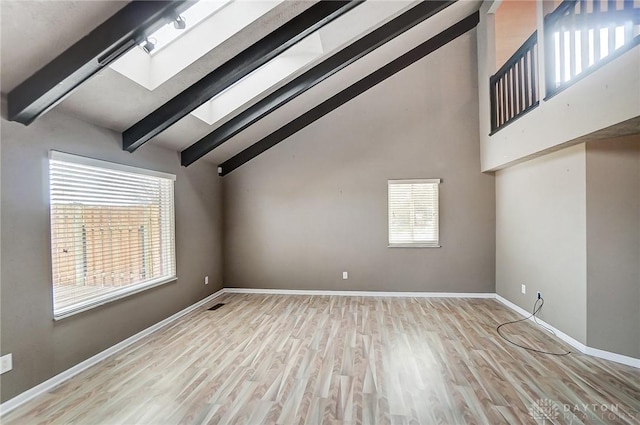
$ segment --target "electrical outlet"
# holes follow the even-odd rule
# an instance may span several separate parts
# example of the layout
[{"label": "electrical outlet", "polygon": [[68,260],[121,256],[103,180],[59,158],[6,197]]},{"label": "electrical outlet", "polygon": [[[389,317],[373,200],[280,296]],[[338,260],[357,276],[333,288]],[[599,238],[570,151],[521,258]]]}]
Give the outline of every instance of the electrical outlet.
[{"label": "electrical outlet", "polygon": [[209,281],[209,280],[208,276],[205,276],[204,279],[204,284],[207,285],[208,285]]},{"label": "electrical outlet", "polygon": [[342,277],[344,280],[348,279],[348,272],[346,271],[344,271],[342,275]]},{"label": "electrical outlet", "polygon": [[10,353],[0,357],[0,374],[3,374],[11,370],[12,370],[12,354]]},{"label": "electrical outlet", "polygon": [[537,291],[537,299],[541,299],[542,298],[541,293],[540,291]]},{"label": "electrical outlet", "polygon": [[521,290],[522,294],[526,294],[526,285],[524,284],[521,285]]}]

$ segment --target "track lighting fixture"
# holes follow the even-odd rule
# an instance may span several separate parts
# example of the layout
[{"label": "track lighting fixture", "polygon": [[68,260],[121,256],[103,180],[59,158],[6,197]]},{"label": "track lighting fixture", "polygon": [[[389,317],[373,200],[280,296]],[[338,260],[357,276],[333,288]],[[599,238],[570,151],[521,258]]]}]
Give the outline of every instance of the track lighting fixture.
[{"label": "track lighting fixture", "polygon": [[141,46],[143,50],[150,54],[154,49],[157,43],[156,39],[152,38],[153,37],[148,37],[147,39],[146,37],[144,44]]},{"label": "track lighting fixture", "polygon": [[183,17],[179,15],[174,21],[173,23],[175,29],[182,30],[186,28],[186,21]]}]

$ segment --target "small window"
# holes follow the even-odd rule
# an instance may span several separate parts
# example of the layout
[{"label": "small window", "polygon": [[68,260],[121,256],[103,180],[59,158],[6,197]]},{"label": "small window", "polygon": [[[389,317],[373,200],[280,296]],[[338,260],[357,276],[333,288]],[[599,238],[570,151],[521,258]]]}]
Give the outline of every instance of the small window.
[{"label": "small window", "polygon": [[389,247],[439,247],[439,179],[423,179],[419,180],[388,180],[388,197]]},{"label": "small window", "polygon": [[141,169],[52,151],[50,157],[50,205],[52,272],[54,318],[59,319],[154,286],[176,279],[174,231],[174,175]]}]

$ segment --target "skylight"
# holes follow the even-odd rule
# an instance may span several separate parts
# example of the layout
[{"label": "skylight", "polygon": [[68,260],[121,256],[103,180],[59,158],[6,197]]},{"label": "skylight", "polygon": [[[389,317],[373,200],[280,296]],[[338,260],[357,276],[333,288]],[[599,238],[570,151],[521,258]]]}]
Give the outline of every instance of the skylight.
[{"label": "skylight", "polygon": [[[141,48],[151,55],[155,55],[162,49],[210,16],[232,1],[233,0],[200,0],[190,7],[173,21],[164,26],[148,37],[146,41],[140,44]],[[183,23],[181,25],[177,22]]]},{"label": "skylight", "polygon": [[318,29],[247,76],[190,113],[211,126],[222,121],[281,86],[331,55],[352,41],[400,13],[411,5],[411,1],[394,1],[392,2],[367,2]]},{"label": "skylight", "polygon": [[286,0],[235,1],[225,0],[200,0],[180,15],[186,23],[185,29],[179,30],[174,27],[174,22],[171,22],[147,38],[154,46],[150,49],[142,48],[147,42],[142,43],[139,48],[133,48],[109,66],[116,71],[149,90],[153,90],[230,38]]},{"label": "skylight", "polygon": [[[233,36],[279,6],[285,4],[287,0],[262,0],[258,1],[228,0],[200,0],[181,15],[187,24],[184,30],[175,29],[173,21],[151,36],[157,43],[148,55],[143,48],[132,49],[112,64],[111,68],[149,90],[153,90]],[[194,110],[191,114],[210,126],[228,118],[241,109],[252,104],[366,33],[381,25],[415,4],[415,0],[397,0],[393,1],[368,1],[313,32],[248,75]]]}]

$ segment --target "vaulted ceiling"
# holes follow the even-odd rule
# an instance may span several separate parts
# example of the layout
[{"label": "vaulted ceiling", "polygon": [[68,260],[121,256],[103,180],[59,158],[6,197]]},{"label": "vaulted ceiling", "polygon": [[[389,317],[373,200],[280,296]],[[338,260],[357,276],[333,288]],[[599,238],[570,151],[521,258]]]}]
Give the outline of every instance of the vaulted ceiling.
[{"label": "vaulted ceiling", "polygon": [[[270,9],[151,91],[107,66],[76,89],[55,108],[89,122],[121,133],[207,75],[261,39],[313,6],[313,1],[275,1]],[[1,91],[4,96],[30,76],[124,7],[128,2],[106,1],[4,1],[0,2],[1,14]],[[454,24],[478,10],[481,1],[459,1],[421,22],[340,70],[255,122],[203,157],[204,160],[219,164],[288,123],[295,118]],[[190,113],[148,142],[181,151],[232,119],[276,89],[317,64],[332,54],[416,6],[419,1],[381,1],[369,0],[348,11],[326,26],[327,30],[320,34],[320,43],[331,48],[270,88],[231,110],[210,125]],[[474,52],[460,52],[468,56]]]}]

